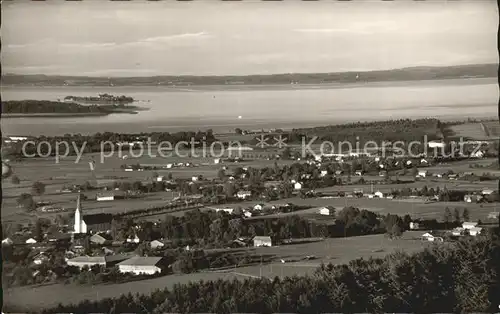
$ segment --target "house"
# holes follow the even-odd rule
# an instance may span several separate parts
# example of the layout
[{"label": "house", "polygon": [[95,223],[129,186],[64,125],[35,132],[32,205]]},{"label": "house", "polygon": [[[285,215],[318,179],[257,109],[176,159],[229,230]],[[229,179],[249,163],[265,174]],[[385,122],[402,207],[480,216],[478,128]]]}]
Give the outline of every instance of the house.
[{"label": "house", "polygon": [[335,212],[335,208],[332,206],[324,206],[326,207],[321,207],[319,210],[319,214],[329,216],[334,214]]},{"label": "house", "polygon": [[93,233],[98,232],[107,231],[111,229],[111,223],[113,218],[112,214],[106,214],[102,213],[98,214],[83,215],[83,212],[81,206],[81,200],[79,195],[77,201],[77,206],[75,211],[74,220],[74,233],[86,233],[88,232]]},{"label": "house", "polygon": [[237,197],[240,199],[246,199],[250,197],[251,197],[251,191],[238,191],[237,193]]},{"label": "house", "polygon": [[199,180],[199,176],[192,176],[192,182],[195,182]]},{"label": "house", "polygon": [[73,266],[78,267],[81,269],[86,266],[90,268],[91,267],[95,265],[104,266],[105,268],[106,264],[106,261],[104,256],[79,256],[68,260],[67,263],[68,266]]},{"label": "house", "polygon": [[358,176],[362,176],[363,175],[363,171],[361,170],[357,170],[356,172],[355,170],[355,175]]},{"label": "house", "polygon": [[428,165],[428,161],[424,158],[423,157],[420,161],[420,164],[423,166],[427,166]]},{"label": "house", "polygon": [[95,265],[97,265],[105,267],[112,266],[124,260],[128,259],[133,255],[127,254],[115,254],[117,255],[97,256],[79,256],[68,260],[67,263],[68,266],[73,266],[78,267],[81,269],[86,266],[90,268]]},{"label": "house", "polygon": [[392,199],[390,200],[394,199],[394,196],[392,195],[388,195],[387,194],[386,199]]},{"label": "house", "polygon": [[479,150],[479,151],[472,152],[470,155],[471,158],[483,158],[484,156],[484,152],[483,152]]},{"label": "house", "polygon": [[302,184],[300,182],[296,182],[294,185],[294,189],[297,190],[301,190],[302,188]]},{"label": "house", "polygon": [[328,171],[326,170],[322,170],[320,174],[321,177],[323,177],[327,175],[328,173]]},{"label": "house", "polygon": [[90,238],[90,242],[95,244],[104,245],[110,244],[112,242],[112,238],[109,234],[103,233],[95,233],[97,234],[93,234]]},{"label": "house", "polygon": [[443,238],[441,237],[437,237],[429,233],[426,233],[421,236],[423,241],[438,242],[443,242]]},{"label": "house", "polygon": [[152,249],[156,249],[164,247],[165,244],[162,242],[158,240],[154,240],[150,242],[150,246]]},{"label": "house", "polygon": [[468,230],[470,235],[472,236],[476,236],[480,234],[481,234],[481,233],[483,229],[484,228],[478,227],[473,227]]},{"label": "house", "polygon": [[142,257],[136,256],[129,259],[123,261],[117,264],[118,268],[121,273],[132,273],[136,275],[143,274],[154,275],[152,274],[161,273],[164,267],[163,262],[163,257]]},{"label": "house", "polygon": [[490,195],[494,193],[494,191],[489,189],[486,189],[482,190],[481,194],[484,195]]},{"label": "house", "polygon": [[374,196],[379,198],[383,198],[384,196],[382,192],[378,191],[374,193]]},{"label": "house", "polygon": [[164,180],[164,176],[157,176],[156,179],[157,182],[162,182]]},{"label": "house", "polygon": [[464,230],[466,229],[459,227],[455,228],[451,231],[451,233],[454,237],[455,236],[462,236],[464,234]]},{"label": "house", "polygon": [[3,239],[2,241],[2,245],[11,245],[15,242],[13,240],[7,237],[8,238]]},{"label": "house", "polygon": [[248,218],[252,217],[252,213],[249,211],[245,211],[244,214],[245,217]]},{"label": "house", "polygon": [[372,199],[376,196],[373,194],[367,194],[367,197],[371,199]]},{"label": "house", "polygon": [[220,158],[216,158],[215,160],[214,158],[214,164],[218,164],[221,163],[221,159]]},{"label": "house", "polygon": [[475,228],[477,226],[477,222],[465,222],[462,224],[462,228],[464,229],[468,229]]},{"label": "house", "polygon": [[409,226],[410,230],[418,230],[419,228],[419,223],[415,222],[410,222]]},{"label": "house", "polygon": [[387,175],[387,171],[385,170],[383,170],[379,172],[379,176],[382,177],[386,176]]},{"label": "house", "polygon": [[140,241],[139,237],[138,237],[136,233],[135,235],[128,238],[127,238],[126,242],[131,243],[139,243]]},{"label": "house", "polygon": [[448,177],[449,180],[456,180],[458,177],[458,175],[456,174],[449,174]]},{"label": "house", "polygon": [[33,259],[33,263],[37,265],[40,265],[48,261],[49,259],[49,257],[43,253],[38,253]]},{"label": "house", "polygon": [[255,236],[253,239],[253,243],[254,247],[271,247],[272,245],[272,241],[271,237],[267,236]]},{"label": "house", "polygon": [[27,244],[34,244],[38,242],[33,238],[29,238],[24,242]]},{"label": "house", "polygon": [[112,192],[108,193],[97,193],[96,198],[97,201],[113,201],[115,198],[114,193]]},{"label": "house", "polygon": [[341,170],[336,170],[335,173],[335,175],[342,175],[343,173],[343,171]]},{"label": "house", "polygon": [[223,211],[229,214],[232,214],[234,210],[233,208],[211,208],[217,212],[222,211]]},{"label": "house", "polygon": [[261,203],[256,205],[252,208],[255,210],[262,211],[264,209],[265,205]]},{"label": "house", "polygon": [[429,141],[428,143],[428,147],[433,148],[443,148],[445,147],[445,143],[444,143],[440,141]]},{"label": "house", "polygon": [[418,172],[418,176],[421,177],[425,178],[427,176],[428,172],[427,170],[419,170]]}]

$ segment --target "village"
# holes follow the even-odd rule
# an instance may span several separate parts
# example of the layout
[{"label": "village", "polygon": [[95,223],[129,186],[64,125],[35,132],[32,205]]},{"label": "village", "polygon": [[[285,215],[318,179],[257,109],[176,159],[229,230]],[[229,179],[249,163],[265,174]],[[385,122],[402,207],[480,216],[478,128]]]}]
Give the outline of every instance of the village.
[{"label": "village", "polygon": [[[101,170],[102,165],[89,161],[90,174],[83,184],[63,184],[55,193],[54,202],[46,192],[45,183],[33,182],[32,192],[44,200],[36,202],[27,192],[17,198],[17,210],[23,207],[27,214],[37,217],[35,222],[27,225],[13,224],[4,229],[3,253],[17,270],[6,276],[10,286],[73,280],[97,283],[112,280],[144,280],[177,272],[183,273],[230,266],[241,267],[260,261],[251,248],[293,245],[294,241],[314,237],[320,239],[350,235],[384,234],[396,239],[406,231],[412,234],[412,239],[425,242],[445,242],[468,236],[480,236],[499,217],[497,206],[499,198],[495,180],[499,178],[489,166],[495,164],[489,143],[485,142],[482,150],[452,159],[417,157],[383,157],[376,153],[325,154],[300,158],[290,150],[256,152],[249,146],[239,156],[158,164],[143,163],[121,157],[114,164],[122,163],[110,172],[135,174],[128,180],[105,179],[110,170]],[[195,237],[185,230],[168,234],[168,229],[182,226],[181,222],[171,222],[187,216],[190,211],[193,219],[207,219],[208,231]],[[346,215],[373,215],[376,222],[370,225],[371,231],[347,221]],[[304,223],[314,224],[313,231],[302,233],[282,231]],[[251,230],[231,233],[213,228],[229,228],[229,224],[250,226]],[[315,255],[306,253],[287,261],[294,263],[314,259]],[[288,260],[277,255],[266,259],[265,263],[284,262]],[[157,199],[144,209],[152,195],[170,195]],[[89,270],[100,279],[89,279],[83,270]],[[276,222],[288,218],[284,227],[276,228]],[[11,137],[9,142],[28,140],[21,137]],[[149,176],[146,181],[138,180],[141,173]],[[168,224],[164,219],[165,215],[174,215]],[[445,144],[429,143],[430,149]],[[213,249],[218,255],[211,257]],[[242,248],[246,254],[240,256]]]}]

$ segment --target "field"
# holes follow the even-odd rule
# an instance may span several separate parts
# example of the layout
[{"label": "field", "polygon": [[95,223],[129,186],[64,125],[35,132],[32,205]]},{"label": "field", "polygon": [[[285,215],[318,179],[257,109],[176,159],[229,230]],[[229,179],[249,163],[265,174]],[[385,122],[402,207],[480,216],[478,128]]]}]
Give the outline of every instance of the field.
[{"label": "field", "polygon": [[[54,158],[47,158],[27,159],[20,162],[12,162],[13,173],[21,179],[20,185],[13,185],[8,178],[2,181],[2,217],[4,222],[20,222],[25,223],[35,218],[35,216],[27,214],[16,205],[16,198],[22,193],[31,193],[31,186],[36,180],[46,184],[44,196],[35,196],[36,201],[49,201],[54,205],[73,211],[76,205],[76,194],[70,193],[61,193],[62,185],[82,184],[88,181],[92,182],[93,178],[88,162],[92,157],[96,162],[96,168],[94,172],[98,184],[110,184],[116,181],[134,181],[151,182],[154,171],[160,175],[172,174],[174,178],[189,178],[200,175],[210,179],[215,178],[218,171],[223,165],[214,163],[214,158],[200,157],[180,157],[176,156],[166,158],[145,156],[137,158],[122,159],[117,156],[106,158],[101,164],[99,154],[86,154],[77,162],[75,155],[63,158],[57,164]],[[172,193],[165,192],[149,195],[144,198],[133,200],[118,200],[107,202],[85,201],[83,207],[90,213],[106,211],[112,213],[163,205],[172,198]],[[145,165],[164,165],[177,162],[187,162],[200,165],[195,167],[178,167],[166,170],[142,171],[126,172],[119,167],[123,164],[130,165],[139,163]],[[257,159],[236,163],[223,164],[228,167],[228,175],[236,167],[252,166],[256,167],[273,166],[275,161],[264,159]],[[38,213],[39,217],[51,217],[56,214]],[[96,192],[84,192],[90,198],[95,198]],[[292,163],[292,161],[277,161],[280,165]],[[188,150],[180,153],[187,154]],[[200,156],[200,152],[195,153]]]},{"label": "field", "polygon": [[[302,199],[294,196],[294,198],[284,199],[277,201],[270,202],[270,204],[281,204],[289,202],[298,205],[308,205],[313,206],[313,208],[290,213],[270,215],[261,217],[273,218],[294,215],[306,215],[312,218],[321,216],[318,213],[318,207],[325,206],[333,206],[338,210],[348,206],[353,206],[361,209],[365,209],[382,214],[388,213],[402,215],[409,214],[414,218],[427,218],[431,219],[435,218],[439,220],[443,218],[445,208],[448,207],[452,210],[457,208],[462,212],[464,208],[468,209],[472,220],[480,219],[487,222],[487,217],[490,212],[496,211],[500,211],[500,205],[493,203],[483,204],[460,202],[432,202],[428,203],[418,200],[411,202],[400,200],[357,198],[326,198]],[[259,202],[245,202],[243,203],[223,205],[229,207],[241,207],[252,206]],[[250,218],[255,220],[258,216]]]},{"label": "field", "polygon": [[[275,254],[275,260],[272,264],[243,267],[232,270],[228,270],[221,272],[204,272],[181,275],[173,275],[147,280],[118,284],[111,284],[91,286],[85,286],[57,284],[37,287],[24,287],[4,289],[4,307],[7,309],[11,308],[17,312],[21,311],[38,310],[43,307],[55,306],[59,303],[75,303],[85,299],[94,300],[118,296],[124,293],[150,293],[156,289],[170,288],[177,283],[185,283],[203,280],[232,279],[241,279],[259,276],[261,272],[264,277],[273,278],[277,276],[288,276],[312,273],[321,263],[344,264],[355,258],[381,257],[397,250],[403,250],[409,252],[414,252],[432,244],[414,240],[423,232],[406,232],[400,240],[390,240],[381,235],[331,239],[317,242],[275,247],[250,249],[257,254]],[[283,264],[278,260],[302,258],[307,255],[314,255],[318,259],[306,262],[288,263]]]},{"label": "field", "polygon": [[451,129],[455,134],[456,137],[463,137],[464,139],[479,140],[498,140],[500,136],[500,126],[498,121],[487,121],[489,122],[477,123],[469,123],[456,125],[451,127]]}]

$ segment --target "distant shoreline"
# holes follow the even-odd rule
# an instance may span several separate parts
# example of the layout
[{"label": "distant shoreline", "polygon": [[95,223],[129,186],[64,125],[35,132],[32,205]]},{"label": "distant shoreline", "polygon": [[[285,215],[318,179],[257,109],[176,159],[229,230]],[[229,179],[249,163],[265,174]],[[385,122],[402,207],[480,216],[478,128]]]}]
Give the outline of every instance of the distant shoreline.
[{"label": "distant shoreline", "polygon": [[98,112],[76,113],[12,113],[10,114],[2,113],[2,118],[56,118],[79,117],[87,117],[106,116],[112,114],[137,114],[137,111],[117,111],[115,112],[108,112],[110,113],[102,112]]},{"label": "distant shoreline", "polygon": [[9,73],[2,75],[2,86],[10,86],[28,85],[35,86],[98,86],[107,87],[130,86],[163,86],[174,87],[207,86],[214,85],[219,86],[272,85],[341,84],[379,82],[410,81],[479,78],[495,78],[498,74],[498,64],[475,64],[451,66],[421,66],[395,69],[368,71],[357,71],[314,73],[293,73],[238,75],[163,75],[144,77],[97,77],[62,75],[26,75]]}]

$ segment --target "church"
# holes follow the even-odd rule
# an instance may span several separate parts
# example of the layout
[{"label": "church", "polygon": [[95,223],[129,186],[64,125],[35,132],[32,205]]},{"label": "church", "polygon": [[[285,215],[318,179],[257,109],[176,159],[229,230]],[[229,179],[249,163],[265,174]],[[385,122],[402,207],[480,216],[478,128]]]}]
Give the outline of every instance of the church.
[{"label": "church", "polygon": [[107,231],[111,229],[111,223],[113,219],[112,214],[106,214],[102,213],[96,214],[84,214],[81,205],[81,199],[79,195],[77,201],[77,206],[75,211],[74,220],[74,233],[79,234],[84,234],[89,233],[93,234],[99,232],[103,232]]}]

